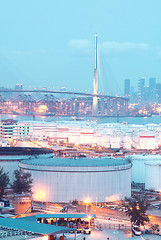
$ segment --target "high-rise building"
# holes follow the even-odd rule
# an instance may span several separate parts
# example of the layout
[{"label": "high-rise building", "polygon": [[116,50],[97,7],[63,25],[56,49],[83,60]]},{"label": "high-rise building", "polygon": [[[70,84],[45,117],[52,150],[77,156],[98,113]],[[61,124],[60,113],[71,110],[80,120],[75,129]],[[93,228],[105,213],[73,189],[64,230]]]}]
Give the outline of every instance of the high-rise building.
[{"label": "high-rise building", "polygon": [[130,79],[125,79],[124,82],[124,96],[130,96]]},{"label": "high-rise building", "polygon": [[151,102],[155,102],[156,100],[156,78],[150,78],[149,81],[149,101]]},{"label": "high-rise building", "polygon": [[22,90],[23,88],[23,84],[16,84],[15,86],[15,90]]},{"label": "high-rise building", "polygon": [[149,86],[144,86],[144,100],[147,104],[149,101]]},{"label": "high-rise building", "polygon": [[131,86],[130,93],[130,102],[133,103],[137,103],[137,92],[135,91],[133,86]]},{"label": "high-rise building", "polygon": [[139,102],[143,102],[144,100],[144,95],[145,87],[144,89],[145,85],[145,78],[141,77],[143,78],[139,78],[138,81],[138,100]]},{"label": "high-rise building", "polygon": [[161,83],[157,83],[156,86],[156,91],[158,103],[161,103]]}]

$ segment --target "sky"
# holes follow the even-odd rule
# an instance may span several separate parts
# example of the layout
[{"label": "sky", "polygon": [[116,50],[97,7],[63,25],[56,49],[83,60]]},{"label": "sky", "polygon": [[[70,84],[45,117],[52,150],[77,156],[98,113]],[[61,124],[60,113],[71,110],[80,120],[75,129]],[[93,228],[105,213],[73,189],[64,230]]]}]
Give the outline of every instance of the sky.
[{"label": "sky", "polygon": [[16,84],[22,83],[25,89],[40,88],[45,87],[50,90],[58,90],[64,86],[69,91],[93,92],[94,64],[94,37],[97,32],[98,36],[99,60],[99,92],[115,95],[116,94],[123,95],[124,83],[124,79],[131,79],[131,84],[137,92],[137,83],[139,77],[145,77],[147,86],[150,77],[156,77],[157,82],[161,84],[161,13],[160,15],[161,4],[161,0],[72,0],[61,0],[57,1],[51,0],[0,0],[0,87],[14,88]]}]

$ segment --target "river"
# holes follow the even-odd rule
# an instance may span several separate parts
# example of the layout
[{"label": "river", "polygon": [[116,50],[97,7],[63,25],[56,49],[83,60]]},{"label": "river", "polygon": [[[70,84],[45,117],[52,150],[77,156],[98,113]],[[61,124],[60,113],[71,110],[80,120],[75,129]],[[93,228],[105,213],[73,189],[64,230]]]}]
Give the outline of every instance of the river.
[{"label": "river", "polygon": [[[157,115],[153,115],[155,116],[147,117],[119,117],[119,119],[115,117],[89,117],[79,118],[80,121],[84,120],[87,121],[97,122],[98,124],[103,123],[115,123],[119,122],[122,123],[122,122],[130,124],[160,124],[161,122],[161,117]],[[43,121],[47,122],[66,121],[75,121],[77,120],[73,117],[63,116],[58,117],[56,116],[37,116],[33,117],[32,115],[14,115],[0,114],[0,120],[8,119],[12,119],[20,121]]]}]

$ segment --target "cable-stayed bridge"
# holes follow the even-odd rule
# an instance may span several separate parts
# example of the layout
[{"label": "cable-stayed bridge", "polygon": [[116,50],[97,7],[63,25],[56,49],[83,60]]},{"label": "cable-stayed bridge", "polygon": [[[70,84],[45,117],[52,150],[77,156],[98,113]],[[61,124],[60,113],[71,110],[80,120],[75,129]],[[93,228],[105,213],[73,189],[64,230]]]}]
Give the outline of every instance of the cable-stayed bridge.
[{"label": "cable-stayed bridge", "polygon": [[[14,90],[10,89],[0,89],[0,107],[1,107],[0,111],[3,112],[5,108],[7,112],[9,108],[14,112],[22,110],[26,112],[26,114],[30,112],[35,112],[39,111],[43,109],[39,109],[42,105],[44,106],[44,111],[47,111],[53,114],[62,115],[85,115],[100,116],[98,115],[105,116],[128,116],[128,98],[124,97],[115,96],[111,96],[104,94],[98,94],[98,57],[97,34],[95,34],[95,53],[94,74],[93,89],[93,93],[86,93],[71,91],[73,92],[67,91],[61,91],[41,89],[41,90],[36,89],[32,90],[28,90],[18,89]],[[5,97],[8,93],[13,94],[8,101]],[[71,96],[67,98],[62,99],[60,95]],[[37,94],[37,96],[34,95]]]},{"label": "cable-stayed bridge", "polygon": [[[124,97],[115,96],[111,96],[104,94],[98,94],[77,92],[49,90],[40,90],[36,89],[32,90],[24,90],[0,89],[0,102],[1,112],[3,112],[3,107],[11,105],[15,110],[14,112],[22,110],[25,113],[35,112],[37,108],[41,105],[46,105],[48,109],[48,112],[58,115],[78,115],[111,116],[118,116],[116,115],[124,116],[128,116],[128,98]],[[93,97],[97,97],[97,114],[93,115]]]}]

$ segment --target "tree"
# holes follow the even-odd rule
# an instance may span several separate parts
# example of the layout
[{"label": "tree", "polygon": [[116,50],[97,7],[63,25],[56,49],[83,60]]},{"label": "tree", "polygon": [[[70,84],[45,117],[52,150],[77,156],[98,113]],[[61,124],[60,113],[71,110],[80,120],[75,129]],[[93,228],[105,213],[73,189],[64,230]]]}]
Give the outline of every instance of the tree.
[{"label": "tree", "polygon": [[0,200],[2,198],[4,194],[4,190],[7,186],[9,183],[9,179],[8,173],[9,172],[5,173],[2,167],[0,169]]},{"label": "tree", "polygon": [[126,207],[126,216],[127,214],[130,218],[131,224],[133,225],[135,224],[139,226],[142,225],[144,226],[145,222],[149,222],[149,218],[146,212],[150,204],[149,203],[144,197],[144,199],[138,198],[127,198],[126,197],[124,206]]},{"label": "tree", "polygon": [[14,174],[15,179],[12,185],[11,186],[16,194],[29,193],[31,193],[32,184],[33,180],[31,177],[31,173],[29,172],[24,172],[21,170],[16,170],[15,169]]}]

